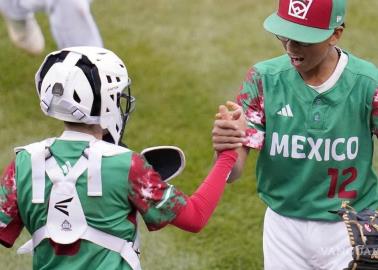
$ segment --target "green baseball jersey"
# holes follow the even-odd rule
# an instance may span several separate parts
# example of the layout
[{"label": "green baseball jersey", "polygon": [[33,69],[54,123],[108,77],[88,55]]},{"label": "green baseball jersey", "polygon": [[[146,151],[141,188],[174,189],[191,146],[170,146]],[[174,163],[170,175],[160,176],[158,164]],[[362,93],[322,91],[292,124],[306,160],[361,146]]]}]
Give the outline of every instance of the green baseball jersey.
[{"label": "green baseball jersey", "polygon": [[264,202],[272,209],[280,214],[291,217],[316,220],[338,220],[338,216],[327,211],[339,209],[342,201],[347,200],[358,210],[368,207],[378,208],[377,178],[372,168],[373,145],[372,134],[378,134],[378,74],[376,66],[345,52],[348,56],[348,63],[335,85],[323,93],[319,93],[307,85],[292,65],[287,55],[259,63],[249,70],[238,97],[238,103],[243,107],[248,123],[247,135],[248,139],[246,146],[260,150],[256,168],[258,193]]},{"label": "green baseball jersey", "polygon": [[[186,196],[167,183],[161,181],[160,177],[142,157],[131,151],[124,153],[102,158],[101,166],[102,192],[102,197],[87,197],[87,174],[86,170],[79,178],[76,187],[87,222],[89,226],[107,233],[129,241],[134,241],[136,236],[136,212],[140,213],[149,230],[156,230],[163,227],[175,218],[186,203]],[[8,202],[3,202],[0,214],[0,224],[10,225],[19,215],[23,224],[31,234],[46,224],[49,196],[52,185],[46,174],[45,202],[41,204],[32,203],[32,183],[31,178],[32,172],[30,154],[24,150],[17,154],[15,162],[15,183],[11,184],[12,170],[8,173],[8,184],[3,185],[3,196],[0,197]],[[65,246],[54,243],[50,239],[45,239],[35,248],[33,256],[33,269],[131,269],[127,263],[119,254],[85,240],[79,240],[73,244]],[[74,165],[88,145],[89,140],[75,140],[57,139],[49,149],[64,173]],[[16,197],[12,192],[17,192]],[[66,255],[70,255],[68,261]]]}]

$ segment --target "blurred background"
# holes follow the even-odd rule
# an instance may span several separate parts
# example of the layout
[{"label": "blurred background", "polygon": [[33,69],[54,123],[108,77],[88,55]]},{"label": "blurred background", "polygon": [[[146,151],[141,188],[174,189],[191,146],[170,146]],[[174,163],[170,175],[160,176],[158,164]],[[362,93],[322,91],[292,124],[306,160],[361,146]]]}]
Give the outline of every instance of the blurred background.
[{"label": "blurred background", "polygon": [[[262,21],[276,9],[276,1],[240,0],[235,1],[221,0],[146,0],[140,1],[120,0],[94,1],[90,7],[100,31],[105,47],[112,50],[124,60],[132,80],[132,94],[137,98],[136,109],[126,127],[125,141],[132,150],[140,151],[147,147],[158,145],[177,145],[185,151],[187,161],[186,168],[182,174],[170,182],[190,195],[206,175],[213,161],[213,153],[211,145],[211,132],[213,120],[219,104],[234,98],[247,70],[253,63],[282,54],[281,43],[273,36],[263,30]],[[228,186],[221,202],[206,228],[198,234],[190,234],[169,226],[163,231],[148,233],[142,223],[142,265],[144,269],[178,269],[182,270],[207,269],[262,269],[262,229],[265,207],[256,194],[255,183],[255,152],[250,157],[242,179]],[[48,19],[45,13],[37,13],[36,16],[46,40],[44,52],[38,56],[31,56],[13,46],[8,37],[4,21],[0,19],[0,168],[4,167],[14,156],[12,148],[51,136],[59,136],[63,128],[59,122],[44,116],[40,110],[34,84],[34,74],[47,53],[57,49],[50,32]],[[378,64],[377,50],[378,0],[349,0],[346,22],[347,26],[340,46],[358,56]],[[1,270],[31,269],[31,256],[16,255],[16,248],[30,237],[25,231],[12,249],[0,248]]]}]

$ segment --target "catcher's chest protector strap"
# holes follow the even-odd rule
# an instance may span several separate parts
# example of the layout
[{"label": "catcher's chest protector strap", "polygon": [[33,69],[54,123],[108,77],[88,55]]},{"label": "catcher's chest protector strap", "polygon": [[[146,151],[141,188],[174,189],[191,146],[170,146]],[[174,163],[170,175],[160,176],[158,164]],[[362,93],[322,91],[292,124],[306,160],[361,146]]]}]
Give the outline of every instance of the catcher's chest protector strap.
[{"label": "catcher's chest protector strap", "polygon": [[[45,151],[41,150],[51,145],[53,141],[46,141],[25,149],[31,154],[32,160],[32,171],[36,171],[36,175],[41,176],[40,167],[35,167],[42,165],[53,184],[50,195],[49,202],[49,206],[46,225],[34,232],[32,240],[19,248],[18,253],[22,253],[31,252],[44,238],[50,238],[55,242],[61,244],[70,244],[80,239],[84,239],[92,242],[111,250],[118,252],[128,263],[134,269],[140,269],[140,264],[138,256],[132,247],[133,243],[90,227],[88,226],[76,188],[76,183],[79,177],[88,169],[88,196],[102,196],[101,169],[101,165],[102,153],[100,148],[95,144],[91,142],[89,148],[85,152],[86,154],[80,157],[74,166],[64,175],[62,170],[55,159],[51,154],[47,156],[47,160],[41,158],[43,154],[45,158]],[[34,179],[32,180],[33,196],[33,203],[42,203],[45,185],[45,181],[38,178]]]},{"label": "catcher's chest protector strap", "polygon": [[[18,152],[25,149],[31,156],[32,174],[32,203],[44,203],[45,178],[46,166],[46,159],[50,159],[51,155],[49,151],[50,146],[55,142],[55,138],[51,138],[44,141],[31,144],[23,147],[17,147],[14,152]],[[88,196],[102,196],[101,171],[101,164],[102,156],[110,156],[129,151],[128,149],[122,149],[116,146],[112,149],[109,145],[101,141],[91,141],[88,148],[84,151],[88,161],[87,170],[88,179],[91,179],[87,183]]]},{"label": "catcher's chest protector strap", "polygon": [[74,166],[69,171],[65,177],[54,157],[50,157],[46,162],[46,171],[53,184],[50,195],[47,219],[47,230],[50,237],[54,242],[62,244],[69,244],[77,241],[87,228],[87,222],[75,187],[77,179],[81,176],[87,168],[88,161],[85,157],[81,156]]}]

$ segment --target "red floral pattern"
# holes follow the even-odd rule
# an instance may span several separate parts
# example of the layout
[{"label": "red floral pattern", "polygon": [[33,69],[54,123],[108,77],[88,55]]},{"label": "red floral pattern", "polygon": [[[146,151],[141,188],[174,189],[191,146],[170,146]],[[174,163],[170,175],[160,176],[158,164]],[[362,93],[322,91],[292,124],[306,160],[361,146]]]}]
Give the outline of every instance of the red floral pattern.
[{"label": "red floral pattern", "polygon": [[1,179],[1,185],[2,189],[6,192],[1,193],[0,198],[0,211],[4,214],[9,217],[13,217],[17,216],[18,212],[17,201],[16,184],[15,179],[15,164],[13,160],[5,169]]},{"label": "red floral pattern", "polygon": [[374,95],[372,105],[372,110],[373,108],[372,115],[374,116],[378,116],[378,88],[377,88]]},{"label": "red floral pattern", "polygon": [[130,182],[132,191],[130,195],[130,198],[142,213],[148,212],[149,205],[151,201],[160,202],[163,198],[164,192],[168,185],[160,180],[160,175],[139,156],[135,154],[133,154],[131,167],[129,177]]},{"label": "red floral pattern", "polygon": [[244,144],[244,145],[250,147],[254,149],[260,150],[263,148],[265,139],[265,132],[255,129],[250,128],[246,130],[247,143],[246,141]]},{"label": "red floral pattern", "polygon": [[[165,199],[163,194],[171,187],[167,183],[162,181],[160,176],[139,154],[133,154],[131,167],[129,175],[129,182],[131,186],[131,193],[129,194],[129,198],[137,208],[141,214],[147,213],[150,208],[155,207]],[[178,213],[183,205],[183,203],[178,200],[185,198],[185,195],[174,188],[172,190],[173,194],[169,198],[166,203],[168,206],[160,208],[162,214],[166,211],[170,211],[174,213]],[[150,227],[155,227],[152,223]],[[156,227],[160,227],[159,223]]]},{"label": "red floral pattern", "polygon": [[[256,149],[260,149],[263,147],[265,139],[265,132],[260,129],[264,128],[266,120],[265,117],[264,101],[263,88],[263,84],[261,79],[258,73],[254,68],[250,68],[247,72],[245,79],[241,87],[240,93],[237,97],[237,102],[241,107],[242,105],[249,127],[246,132],[247,134],[247,142],[244,144],[247,146]],[[252,93],[250,92],[251,88],[257,90],[256,96],[251,96]],[[256,127],[258,126],[262,127],[259,129]]]},{"label": "red floral pattern", "polygon": [[[378,117],[378,88],[377,88],[374,95],[372,105],[372,118],[374,118]],[[377,136],[378,136],[378,127],[374,126],[373,129],[374,134]]]}]

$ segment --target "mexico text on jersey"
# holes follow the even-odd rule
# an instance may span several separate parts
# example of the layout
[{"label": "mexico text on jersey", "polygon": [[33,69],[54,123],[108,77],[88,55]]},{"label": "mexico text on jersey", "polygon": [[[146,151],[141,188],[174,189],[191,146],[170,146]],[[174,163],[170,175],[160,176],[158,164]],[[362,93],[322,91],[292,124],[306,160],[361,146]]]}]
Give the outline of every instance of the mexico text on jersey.
[{"label": "mexico text on jersey", "polygon": [[[334,139],[326,138],[315,138],[298,135],[293,135],[283,134],[281,137],[278,132],[273,132],[272,137],[272,141],[270,151],[270,155],[273,156],[280,155],[284,157],[289,157],[295,159],[313,159],[317,161],[328,161],[331,159],[337,161],[342,161],[346,159],[353,160],[355,159],[358,153],[359,140],[357,136],[346,138],[338,138]],[[306,152],[304,149],[306,144],[310,147]]]}]

